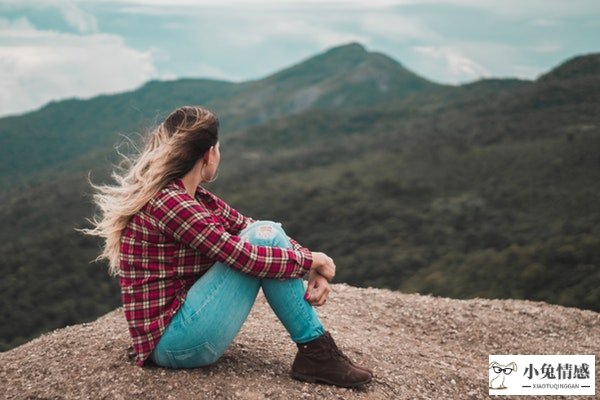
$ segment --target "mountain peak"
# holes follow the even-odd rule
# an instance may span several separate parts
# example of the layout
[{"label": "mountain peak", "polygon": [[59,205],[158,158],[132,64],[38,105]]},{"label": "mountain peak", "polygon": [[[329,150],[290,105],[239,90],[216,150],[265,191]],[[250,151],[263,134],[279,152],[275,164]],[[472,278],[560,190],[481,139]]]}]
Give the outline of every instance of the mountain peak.
[{"label": "mountain peak", "polygon": [[366,54],[367,52],[366,48],[362,44],[358,42],[351,42],[346,44],[335,46],[327,50],[325,54],[343,53],[347,53]]},{"label": "mountain peak", "polygon": [[542,81],[555,80],[570,80],[575,78],[579,79],[585,76],[595,75],[600,77],[600,53],[592,53],[588,54],[573,57],[562,63],[548,72],[540,76],[538,80]]},{"label": "mountain peak", "polygon": [[297,73],[299,68],[316,68],[314,67],[324,68],[331,73],[337,70],[342,70],[346,68],[351,68],[368,59],[370,54],[363,45],[357,42],[352,42],[347,44],[336,46],[310,57],[291,67],[277,73],[274,76],[291,72]]},{"label": "mountain peak", "polygon": [[378,399],[447,398],[488,398],[488,354],[542,354],[549,349],[561,354],[594,354],[598,348],[597,338],[600,334],[600,313],[524,300],[473,299],[461,300],[389,291],[384,289],[358,288],[343,284],[334,284],[327,304],[317,310],[326,329],[331,332],[341,350],[353,360],[374,370],[374,380],[362,389],[355,390],[295,381],[289,374],[296,347],[260,292],[249,316],[233,343],[216,363],[208,367],[184,370],[163,369],[152,365],[142,368],[135,367],[126,355],[130,341],[122,308],[111,312],[92,323],[77,325],[54,331],[0,355],[1,390],[5,398],[137,398],[154,399],[173,398],[184,399],[201,398],[210,399],[317,398],[321,399],[360,398]]},{"label": "mountain peak", "polygon": [[286,95],[287,99],[278,98],[276,103],[269,110],[276,113],[278,107],[296,113],[312,108],[344,108],[369,107],[379,104],[402,99],[411,94],[440,87],[404,67],[398,62],[382,53],[367,51],[363,45],[357,42],[352,42],[331,48],[254,83],[256,85],[253,95],[261,98],[273,95],[268,93],[281,93]]}]

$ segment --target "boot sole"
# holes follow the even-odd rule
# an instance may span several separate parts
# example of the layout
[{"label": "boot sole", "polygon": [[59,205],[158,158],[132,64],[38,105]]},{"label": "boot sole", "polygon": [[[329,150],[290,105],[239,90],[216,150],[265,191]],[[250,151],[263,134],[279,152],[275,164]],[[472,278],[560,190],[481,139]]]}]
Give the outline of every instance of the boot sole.
[{"label": "boot sole", "polygon": [[315,383],[320,382],[342,387],[351,388],[358,387],[370,382],[373,379],[370,377],[366,380],[358,382],[352,383],[345,383],[347,384],[342,383],[334,382],[324,378],[311,376],[298,373],[292,371],[291,376],[295,379],[311,383]]}]

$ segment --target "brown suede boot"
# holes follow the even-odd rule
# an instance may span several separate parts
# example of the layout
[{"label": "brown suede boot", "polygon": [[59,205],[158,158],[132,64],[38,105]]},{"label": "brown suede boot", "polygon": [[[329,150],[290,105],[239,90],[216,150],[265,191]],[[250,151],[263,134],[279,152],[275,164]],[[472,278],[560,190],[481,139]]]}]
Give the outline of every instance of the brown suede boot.
[{"label": "brown suede boot", "polygon": [[303,381],[312,382],[323,382],[329,384],[345,387],[356,387],[367,383],[371,381],[373,375],[371,370],[359,366],[355,364],[339,350],[329,332],[325,331],[322,336],[310,342],[302,344],[297,344],[298,352],[293,363],[291,374],[293,378]]}]

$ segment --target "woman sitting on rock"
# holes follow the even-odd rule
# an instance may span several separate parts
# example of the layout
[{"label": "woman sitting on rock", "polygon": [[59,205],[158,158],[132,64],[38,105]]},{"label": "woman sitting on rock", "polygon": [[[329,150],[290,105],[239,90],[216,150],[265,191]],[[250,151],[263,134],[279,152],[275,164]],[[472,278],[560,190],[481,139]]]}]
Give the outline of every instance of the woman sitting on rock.
[{"label": "woman sitting on rock", "polygon": [[[219,121],[211,111],[201,107],[186,106],[177,109],[149,134],[142,152],[133,160],[127,159],[121,174],[112,172],[118,186],[92,186],[98,191],[93,196],[103,216],[93,220],[94,228],[82,231],[105,238],[104,250],[96,259],[108,259],[111,274],[119,275],[124,311],[136,356],[136,365],[143,366],[148,359],[161,366],[172,368],[188,368],[206,366],[217,361],[233,340],[249,313],[261,287],[268,302],[298,347],[291,374],[295,379],[351,387],[359,386],[372,380],[372,371],[355,364],[338,349],[332,337],[324,328],[313,307],[324,305],[330,290],[328,284],[335,275],[335,263],[322,252],[311,252],[286,235],[279,222],[254,220],[241,214],[199,184],[215,181],[220,160],[218,133]],[[302,278],[307,272],[309,277],[306,290]]]}]

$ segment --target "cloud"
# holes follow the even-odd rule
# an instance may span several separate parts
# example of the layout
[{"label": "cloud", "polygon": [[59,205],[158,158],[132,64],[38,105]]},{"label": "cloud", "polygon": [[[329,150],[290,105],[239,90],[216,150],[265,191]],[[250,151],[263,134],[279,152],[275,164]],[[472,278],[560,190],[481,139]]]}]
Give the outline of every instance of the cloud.
[{"label": "cloud", "polygon": [[339,31],[328,27],[324,24],[309,23],[297,21],[292,24],[287,24],[280,22],[265,34],[271,37],[286,37],[292,40],[314,43],[318,48],[327,48],[342,44],[346,44],[350,42],[360,42],[367,45],[370,39],[366,36],[350,32]]},{"label": "cloud", "polygon": [[540,68],[536,66],[527,65],[519,64],[512,64],[510,67],[512,71],[514,76],[519,78],[526,79],[532,79],[532,77],[536,77],[540,75]]},{"label": "cloud", "polygon": [[151,52],[144,52],[132,49],[126,46],[120,36],[98,33],[87,35],[79,35],[36,29],[30,21],[23,17],[16,20],[10,20],[0,17],[0,114],[5,115],[34,109],[54,99],[73,97],[88,97],[103,93],[112,93],[130,90],[159,75],[154,66]]},{"label": "cloud", "polygon": [[562,22],[557,20],[550,19],[544,18],[536,18],[530,21],[531,26],[532,25],[542,27],[554,27],[562,24]]},{"label": "cloud", "polygon": [[98,31],[97,21],[95,17],[92,15],[83,11],[72,2],[68,1],[57,0],[51,2],[51,6],[57,6],[67,23],[78,31],[83,33],[88,32],[94,32]]},{"label": "cloud", "polygon": [[[596,0],[573,0],[569,1],[529,0],[525,1],[521,0],[372,0],[368,2],[361,0],[329,0],[325,2],[321,0],[128,0],[127,3],[135,5],[152,7],[161,6],[168,6],[205,7],[209,6],[226,7],[243,5],[288,7],[302,4],[312,7],[316,7],[321,5],[366,8],[387,8],[403,6],[439,5],[482,9],[498,15],[523,16],[530,16],[539,18],[541,16],[585,16],[592,12],[600,12],[600,3]],[[97,1],[114,2],[114,0],[99,0]],[[85,0],[77,0],[81,3]]]},{"label": "cloud", "polygon": [[11,31],[9,30],[17,31],[21,31],[34,30],[35,28],[31,23],[26,17],[20,17],[14,20],[10,20],[0,17],[0,31]]},{"label": "cloud", "polygon": [[530,50],[537,53],[555,53],[561,50],[562,48],[561,44],[554,42],[544,42],[546,43],[541,43],[530,47]]},{"label": "cloud", "polygon": [[536,57],[548,54],[556,54],[564,49],[560,42],[547,40],[536,43],[524,43],[517,46],[507,43],[502,43],[487,41],[456,41],[434,45],[413,46],[411,51],[418,56],[413,61],[417,71],[426,72],[426,76],[436,77],[440,82],[462,83],[482,78],[495,77],[505,77],[525,79],[535,79],[549,67],[537,65]]},{"label": "cloud", "polygon": [[1,5],[3,8],[23,10],[23,9],[30,10],[34,9],[39,10],[55,9],[60,13],[67,25],[71,27],[80,33],[97,32],[98,28],[97,20],[95,16],[82,10],[75,2],[68,0],[4,0]]},{"label": "cloud", "polygon": [[195,76],[210,77],[210,79],[220,80],[235,81],[242,81],[243,79],[237,76],[233,76],[229,73],[227,73],[221,69],[217,67],[204,63],[200,63],[196,65],[195,72],[196,70]]},{"label": "cloud", "polygon": [[368,32],[373,33],[395,42],[426,41],[439,41],[439,35],[428,27],[420,20],[414,17],[381,13],[369,13],[360,19],[361,28]]},{"label": "cloud", "polygon": [[[263,6],[281,6],[285,7],[299,5],[310,5],[313,7],[316,5],[325,5],[330,6],[335,5],[342,6],[365,5],[365,0],[330,0],[326,1],[320,0],[128,0],[127,3],[140,6],[147,6],[151,7],[160,6],[188,6],[193,7],[220,6],[233,6],[246,5],[262,7]],[[369,7],[376,6],[390,6],[402,4],[413,4],[415,1],[387,0],[372,0],[368,3]],[[114,2],[114,0],[97,0],[107,2]],[[76,0],[80,2],[84,2],[88,0]]]},{"label": "cloud", "polygon": [[340,31],[329,27],[327,23],[311,22],[299,19],[295,20],[287,18],[282,18],[283,14],[273,14],[268,16],[266,15],[255,18],[239,20],[239,26],[247,24],[243,29],[235,30],[224,30],[219,36],[224,37],[226,42],[235,43],[235,45],[249,45],[254,46],[266,43],[272,40],[280,42],[285,41],[293,41],[316,44],[319,48],[324,48],[355,41],[365,43],[369,41],[368,37],[358,34]]},{"label": "cloud", "polygon": [[490,72],[484,67],[473,60],[465,56],[460,50],[450,47],[444,46],[440,47],[428,46],[415,46],[414,50],[419,53],[435,59],[442,59],[445,63],[449,73],[457,81],[461,81],[481,78],[491,76]]},{"label": "cloud", "polygon": [[[548,17],[585,16],[600,12],[600,3],[596,0],[577,0],[563,1],[557,0],[553,1],[547,0],[529,0],[525,1],[521,0],[373,0],[377,5],[390,7],[395,6],[408,6],[441,5],[455,7],[474,8],[484,10],[494,14],[515,17],[523,17],[528,16],[537,18]],[[365,3],[358,0],[349,3]],[[346,0],[332,0],[335,2],[343,2]],[[137,0],[143,2],[147,0]]]},{"label": "cloud", "polygon": [[[292,2],[220,1],[202,0],[198,1],[176,0],[174,2],[138,0],[117,9],[120,13],[158,16],[183,17],[176,20],[170,20],[161,26],[171,31],[181,32],[194,30],[205,34],[209,31],[212,36],[220,38],[220,42],[236,47],[258,46],[275,42],[291,42],[317,45],[320,49],[350,42],[358,41],[362,43],[369,43],[369,37],[360,33],[350,32],[346,29],[338,29],[335,25],[341,22],[352,23],[354,19],[343,13],[336,14],[335,10],[342,9],[341,5],[322,3],[324,12],[320,12],[311,2]],[[232,3],[238,5],[233,12],[231,7]],[[192,14],[198,16],[196,20],[191,19]],[[183,7],[173,6],[174,3]],[[198,20],[204,21],[199,25]]]}]

